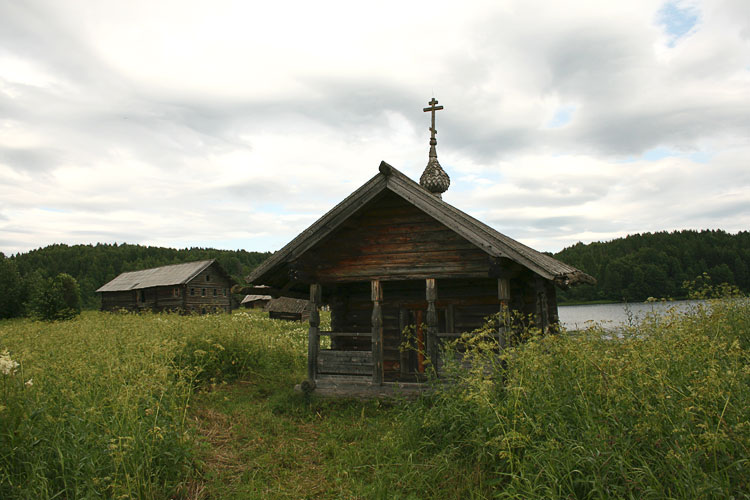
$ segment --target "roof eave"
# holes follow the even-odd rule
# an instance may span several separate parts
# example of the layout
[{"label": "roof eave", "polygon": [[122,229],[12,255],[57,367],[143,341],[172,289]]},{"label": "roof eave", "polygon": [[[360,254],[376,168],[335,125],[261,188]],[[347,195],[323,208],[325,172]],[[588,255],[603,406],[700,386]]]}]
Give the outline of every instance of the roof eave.
[{"label": "roof eave", "polygon": [[[333,231],[348,218],[350,214],[371,200],[385,189],[387,185],[384,175],[376,174],[376,175],[325,214],[291,241],[258,266],[246,279],[246,283],[255,283],[264,275],[278,265],[291,261],[306,251],[326,235]],[[316,237],[321,231],[320,237]]]}]

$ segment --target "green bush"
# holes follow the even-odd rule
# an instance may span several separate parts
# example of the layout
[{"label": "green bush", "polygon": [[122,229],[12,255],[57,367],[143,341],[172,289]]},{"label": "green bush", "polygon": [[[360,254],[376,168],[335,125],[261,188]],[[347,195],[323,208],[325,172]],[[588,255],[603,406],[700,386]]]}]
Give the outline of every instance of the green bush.
[{"label": "green bush", "polygon": [[33,316],[46,321],[61,320],[67,320],[81,314],[81,301],[78,283],[72,276],[61,272],[55,278],[39,280],[32,292],[29,306]]},{"label": "green bush", "polygon": [[0,291],[0,319],[22,316],[23,304],[26,299],[26,289],[22,279],[16,268],[15,262],[10,259],[6,258],[4,254],[0,251]]}]

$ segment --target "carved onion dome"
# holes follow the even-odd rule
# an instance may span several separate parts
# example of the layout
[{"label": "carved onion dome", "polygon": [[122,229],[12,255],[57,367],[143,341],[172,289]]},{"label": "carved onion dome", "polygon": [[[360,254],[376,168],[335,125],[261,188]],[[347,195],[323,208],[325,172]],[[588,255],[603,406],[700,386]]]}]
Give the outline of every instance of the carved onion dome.
[{"label": "carved onion dome", "polygon": [[442,193],[446,191],[450,185],[450,178],[440,165],[437,158],[436,148],[437,142],[436,138],[435,117],[435,111],[443,109],[443,106],[436,106],[439,102],[433,98],[429,103],[430,107],[424,108],[424,112],[431,111],[431,132],[429,158],[426,168],[420,178],[420,185],[429,191],[437,197],[442,199]]},{"label": "carved onion dome", "polygon": [[446,191],[450,185],[450,179],[447,173],[442,168],[439,163],[436,155],[434,156],[430,155],[428,163],[423,173],[420,178],[420,185],[439,198],[441,198],[442,193]]}]

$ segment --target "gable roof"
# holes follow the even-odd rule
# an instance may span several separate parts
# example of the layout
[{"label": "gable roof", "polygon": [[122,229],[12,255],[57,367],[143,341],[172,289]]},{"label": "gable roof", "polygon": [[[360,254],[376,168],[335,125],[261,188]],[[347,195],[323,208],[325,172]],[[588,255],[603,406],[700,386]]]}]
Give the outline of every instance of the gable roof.
[{"label": "gable roof", "polygon": [[380,162],[379,173],[333,208],[281,249],[266,260],[247,277],[247,282],[260,284],[265,277],[277,267],[294,260],[334,231],[360,208],[386,190],[391,191],[460,235],[493,257],[509,259],[525,267],[546,279],[555,281],[558,285],[567,286],[581,282],[588,283],[595,283],[595,279],[582,271],[535,250],[497,231],[435,196],[405,175],[385,162]]},{"label": "gable roof", "polygon": [[[216,262],[215,259],[171,265],[148,269],[122,273],[95,291],[98,292],[108,292],[134,290],[160,286],[182,285],[188,282]],[[217,263],[218,270],[227,278],[231,279]]]}]

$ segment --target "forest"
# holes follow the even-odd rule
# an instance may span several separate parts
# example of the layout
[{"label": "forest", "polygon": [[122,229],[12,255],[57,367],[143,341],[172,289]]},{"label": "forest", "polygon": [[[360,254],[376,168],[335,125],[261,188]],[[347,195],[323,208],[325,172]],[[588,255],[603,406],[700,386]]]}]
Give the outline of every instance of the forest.
[{"label": "forest", "polygon": [[[552,256],[597,278],[597,285],[581,285],[559,293],[559,303],[606,301],[642,301],[648,298],[682,298],[686,296],[685,282],[710,279],[713,284],[728,283],[746,293],[750,292],[750,232],[744,230],[734,235],[721,230],[681,231],[636,234],[606,242],[580,243],[564,249]],[[0,318],[25,315],[25,304],[36,285],[43,280],[51,280],[62,273],[72,276],[80,286],[81,304],[84,309],[97,309],[100,302],[95,290],[122,272],[144,269],[183,262],[215,258],[238,283],[269,256],[270,252],[235,251],[204,248],[177,249],[126,244],[67,245],[57,244],[7,257],[0,252]]]},{"label": "forest", "polygon": [[240,250],[221,250],[206,248],[194,248],[178,249],[127,244],[100,244],[93,245],[74,245],[56,244],[8,257],[0,253],[0,287],[3,292],[0,296],[0,318],[26,315],[25,304],[40,282],[51,279],[61,274],[66,274],[74,277],[80,288],[81,304],[84,309],[99,309],[100,299],[94,291],[121,273],[125,272],[199,260],[214,259],[239,283],[243,283],[245,277],[271,253]]},{"label": "forest", "polygon": [[720,230],[683,230],[679,231],[636,234],[606,242],[579,243],[552,255],[557,259],[574,266],[596,278],[597,285],[581,285],[562,292],[558,298],[559,302],[624,301],[643,301],[650,297],[659,298],[684,298],[687,294],[684,285],[686,281],[709,281],[714,284],[727,283],[735,286],[745,293],[750,292],[750,232],[744,230],[734,235]]}]

